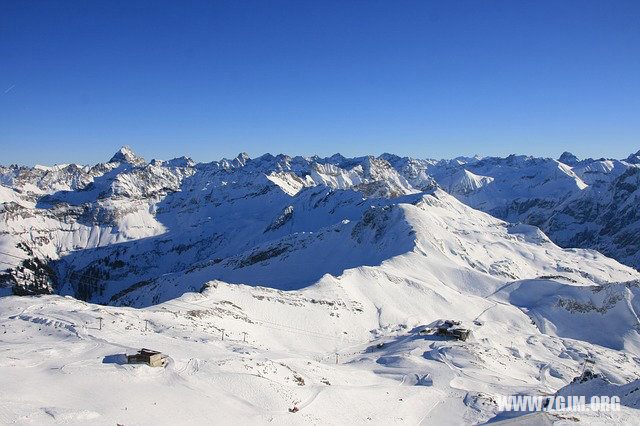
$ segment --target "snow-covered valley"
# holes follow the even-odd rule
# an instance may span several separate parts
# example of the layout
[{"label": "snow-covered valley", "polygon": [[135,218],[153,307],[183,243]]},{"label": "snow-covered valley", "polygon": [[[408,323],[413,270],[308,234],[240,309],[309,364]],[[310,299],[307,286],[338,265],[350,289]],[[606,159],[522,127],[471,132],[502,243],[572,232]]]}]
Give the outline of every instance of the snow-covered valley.
[{"label": "snow-covered valley", "polygon": [[[254,160],[244,156],[201,165],[185,158],[147,163],[125,147],[109,162],[94,166],[4,167],[0,171],[1,210],[0,259],[3,271],[0,306],[0,423],[155,424],[354,424],[479,424],[504,418],[496,402],[499,395],[548,395],[599,390],[621,396],[621,411],[534,414],[533,422],[639,424],[640,350],[640,277],[637,250],[639,153],[623,161],[511,157],[500,159],[415,160],[388,155],[348,159],[338,155],[324,159],[266,155]],[[126,363],[126,356],[141,348],[156,349],[170,357],[164,369]],[[464,342],[430,332],[442,320],[458,321],[472,333]],[[582,374],[587,362],[597,378],[582,384],[570,384]]]}]

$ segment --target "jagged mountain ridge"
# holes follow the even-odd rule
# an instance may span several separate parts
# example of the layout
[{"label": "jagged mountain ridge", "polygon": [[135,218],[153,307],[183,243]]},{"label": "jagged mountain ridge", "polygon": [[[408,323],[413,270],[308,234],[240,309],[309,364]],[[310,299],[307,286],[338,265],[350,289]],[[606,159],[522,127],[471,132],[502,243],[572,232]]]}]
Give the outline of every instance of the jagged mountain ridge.
[{"label": "jagged mountain ridge", "polygon": [[[311,231],[346,220],[358,218],[366,208],[365,196],[373,197],[373,205],[388,203],[389,198],[416,192],[387,162],[370,157],[349,160],[332,157],[349,163],[348,170],[316,158],[309,159],[267,155],[252,161],[243,153],[235,159],[197,165],[187,158],[146,163],[127,148],[122,148],[109,163],[88,167],[68,166],[49,168],[5,168],[2,172],[3,190],[7,195],[2,211],[8,231],[1,243],[4,252],[17,257],[32,256],[51,259],[55,274],[36,271],[50,280],[49,288],[86,298],[105,289],[77,288],[87,286],[85,277],[95,277],[89,281],[132,284],[135,280],[152,278],[154,273],[179,271],[197,261],[230,256],[255,245],[294,232]],[[10,281],[29,281],[33,276],[27,268],[19,267],[13,277],[4,277]],[[124,262],[119,251],[125,242],[135,242],[135,253]],[[158,265],[152,261],[162,254],[182,254]],[[19,264],[12,256],[6,260]],[[104,264],[96,265],[96,257]]]},{"label": "jagged mountain ridge", "polygon": [[[4,234],[0,240],[0,249],[17,257],[3,256],[3,266],[14,263],[13,273],[3,275],[5,283],[31,282],[37,275],[50,289],[104,302],[132,284],[154,279],[160,274],[181,272],[196,263],[233,257],[262,244],[300,232],[314,232],[347,221],[358,221],[369,208],[397,204],[398,200],[443,188],[463,202],[507,221],[533,223],[546,231],[560,245],[594,248],[637,267],[638,223],[637,209],[638,167],[633,162],[610,160],[579,160],[566,152],[561,158],[573,165],[554,160],[519,156],[500,158],[461,158],[441,161],[412,159],[393,156],[346,158],[338,154],[327,158],[265,155],[254,160],[244,153],[234,159],[198,164],[187,158],[147,162],[125,146],[109,162],[90,167],[73,165],[28,168],[13,166],[0,169]],[[54,270],[21,265],[18,257],[52,260],[46,264]]]}]

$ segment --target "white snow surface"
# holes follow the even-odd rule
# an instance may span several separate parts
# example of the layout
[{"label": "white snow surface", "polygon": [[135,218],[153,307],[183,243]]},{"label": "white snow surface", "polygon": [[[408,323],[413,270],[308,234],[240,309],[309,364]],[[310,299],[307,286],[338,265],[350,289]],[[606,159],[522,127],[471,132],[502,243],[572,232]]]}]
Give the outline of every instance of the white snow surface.
[{"label": "white snow surface", "polygon": [[[458,158],[449,162],[405,159],[389,155],[348,159],[338,155],[325,159],[266,155],[252,161],[245,153],[235,159],[203,165],[186,158],[147,162],[125,146],[109,163],[83,168],[76,165],[29,169],[4,168],[0,176],[3,220],[0,241],[2,269],[17,268],[30,250],[34,259],[47,259],[56,273],[58,295],[14,296],[0,286],[0,353],[0,424],[480,424],[502,418],[495,403],[498,395],[607,392],[624,396],[621,412],[546,414],[544,420],[561,424],[640,424],[638,396],[632,393],[640,376],[640,273],[591,249],[560,248],[534,225],[508,223],[461,203],[461,199],[500,203],[517,192],[565,202],[567,191],[580,195],[594,186],[582,162],[569,165],[554,160]],[[144,347],[161,351],[170,358],[165,368],[126,364],[124,356]],[[472,335],[465,343],[423,332],[444,319],[458,320]],[[587,170],[609,176],[622,166],[628,170],[608,179],[634,179],[634,162],[593,162]],[[570,382],[581,373],[586,357],[596,362],[592,368],[606,380],[577,385]],[[531,177],[513,181],[514,167]]]}]

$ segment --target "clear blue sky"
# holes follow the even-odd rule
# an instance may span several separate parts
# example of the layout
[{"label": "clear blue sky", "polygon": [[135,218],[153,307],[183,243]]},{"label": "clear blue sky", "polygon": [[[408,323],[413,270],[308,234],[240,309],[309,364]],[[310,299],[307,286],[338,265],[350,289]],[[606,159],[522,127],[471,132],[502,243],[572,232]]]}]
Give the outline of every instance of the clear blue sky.
[{"label": "clear blue sky", "polygon": [[624,157],[640,148],[640,1],[540,1],[346,1],[177,1],[173,2],[1,0],[0,4],[0,163],[40,164],[107,161],[120,145],[128,144],[147,159],[187,155],[201,162],[246,152],[255,157],[263,153],[364,155],[388,152],[417,157],[441,158],[462,155],[507,155],[514,152],[555,157],[567,149],[582,157]]}]

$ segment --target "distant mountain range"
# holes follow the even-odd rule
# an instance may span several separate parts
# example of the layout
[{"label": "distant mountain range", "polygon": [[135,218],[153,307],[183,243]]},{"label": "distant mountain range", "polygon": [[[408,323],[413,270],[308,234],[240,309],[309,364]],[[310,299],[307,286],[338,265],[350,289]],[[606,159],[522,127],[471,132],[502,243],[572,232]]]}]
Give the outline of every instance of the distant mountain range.
[{"label": "distant mountain range", "polygon": [[[488,232],[474,224],[487,221],[476,209],[500,219],[492,223],[507,233],[488,244],[502,245],[513,229],[525,229],[523,242],[539,244],[549,238],[561,247],[593,249],[640,270],[640,151],[624,160],[598,159],[581,160],[566,152],[558,160],[525,156],[459,158],[451,160],[423,160],[390,155],[347,158],[337,154],[327,158],[264,155],[253,160],[243,153],[234,159],[199,164],[185,157],[147,162],[125,146],[107,162],[92,166],[66,165],[50,167],[0,167],[0,257],[5,294],[11,286],[19,294],[58,292],[101,303],[147,305],[195,289],[213,279],[291,289],[312,285],[326,274],[338,275],[349,268],[379,264],[395,256],[415,250],[419,237],[428,238],[442,222],[435,219],[425,229],[415,225],[427,219],[408,219],[408,211],[442,209],[468,219],[460,232]],[[537,261],[534,273],[518,253],[504,253],[500,259],[477,257],[459,236],[450,236],[432,244],[451,262],[475,273],[523,279],[570,269],[577,274],[580,266],[561,266],[563,254],[551,250],[549,259]],[[511,225],[520,223],[539,227],[543,232]],[[186,279],[175,286],[176,277]]]}]

